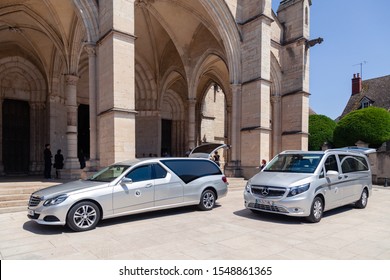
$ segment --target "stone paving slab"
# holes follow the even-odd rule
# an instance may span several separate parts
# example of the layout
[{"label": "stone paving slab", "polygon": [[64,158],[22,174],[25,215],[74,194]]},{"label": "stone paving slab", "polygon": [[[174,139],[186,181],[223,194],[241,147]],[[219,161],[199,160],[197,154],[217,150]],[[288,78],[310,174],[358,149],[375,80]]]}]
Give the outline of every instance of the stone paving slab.
[{"label": "stone paving slab", "polygon": [[196,207],[187,207],[134,215],[102,221],[95,230],[79,233],[73,232],[66,227],[56,226],[43,226],[29,220],[24,212],[0,214],[0,259],[5,260],[66,260],[70,259],[87,260],[149,260],[222,260],[254,260],[258,259],[271,260],[390,260],[390,188],[375,187],[366,209],[356,209],[351,206],[346,206],[326,213],[319,224],[306,223],[303,219],[265,213],[255,214],[243,207],[242,189],[237,187],[230,190],[227,197],[220,199],[216,208],[211,211],[198,211]]}]

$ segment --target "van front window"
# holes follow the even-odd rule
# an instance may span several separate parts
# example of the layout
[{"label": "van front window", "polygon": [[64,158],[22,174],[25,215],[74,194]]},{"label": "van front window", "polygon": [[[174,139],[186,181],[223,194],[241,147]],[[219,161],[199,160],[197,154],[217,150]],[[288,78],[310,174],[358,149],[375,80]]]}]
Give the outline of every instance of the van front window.
[{"label": "van front window", "polygon": [[314,173],[320,161],[323,156],[322,154],[281,154],[276,156],[263,171],[266,172],[281,172],[302,173]]}]

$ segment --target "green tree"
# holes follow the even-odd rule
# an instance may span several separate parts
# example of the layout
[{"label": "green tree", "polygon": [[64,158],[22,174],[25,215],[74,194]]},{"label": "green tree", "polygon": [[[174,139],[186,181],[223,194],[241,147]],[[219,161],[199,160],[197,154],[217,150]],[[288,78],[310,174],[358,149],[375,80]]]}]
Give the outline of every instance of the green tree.
[{"label": "green tree", "polygon": [[372,147],[378,147],[383,143],[390,140],[390,113],[385,109],[377,107],[370,107],[354,111],[353,111],[346,115],[338,122],[334,132],[334,143],[336,147],[353,146],[356,142],[360,140],[367,143]]},{"label": "green tree", "polygon": [[324,115],[309,115],[309,150],[321,150],[322,145],[326,142],[331,143],[333,142],[333,133],[336,126],[336,122]]}]

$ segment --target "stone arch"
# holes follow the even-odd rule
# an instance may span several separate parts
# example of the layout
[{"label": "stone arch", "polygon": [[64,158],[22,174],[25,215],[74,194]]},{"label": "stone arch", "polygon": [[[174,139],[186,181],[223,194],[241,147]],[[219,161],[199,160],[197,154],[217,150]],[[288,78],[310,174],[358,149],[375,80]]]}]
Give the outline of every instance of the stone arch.
[{"label": "stone arch", "polygon": [[[0,58],[0,103],[2,104],[4,99],[9,99],[27,101],[29,105],[30,126],[29,151],[29,158],[24,160],[28,161],[29,173],[36,174],[43,170],[43,166],[41,152],[44,145],[44,141],[47,135],[47,123],[46,119],[47,113],[46,109],[47,95],[47,90],[46,81],[38,68],[29,61],[19,56]],[[0,130],[0,173],[3,173],[4,169],[3,157],[2,153],[4,136],[2,130]],[[0,126],[3,126],[2,111],[2,106],[0,106]],[[12,149],[18,147],[6,147]]]},{"label": "stone arch", "polygon": [[[28,86],[31,93],[30,97],[20,98],[23,100],[37,102],[45,102],[47,97],[46,82],[43,76],[37,67],[27,60],[23,58],[18,56],[8,57],[0,59],[0,76],[1,98],[14,98],[15,94],[8,96],[7,91],[2,82],[11,73],[17,73],[26,80]],[[10,89],[14,89],[11,86]]]},{"label": "stone arch", "polygon": [[83,23],[86,31],[87,39],[87,43],[96,43],[99,39],[99,26],[98,21],[99,23],[98,17],[99,15],[97,3],[96,1],[84,0],[73,0],[75,7],[76,14],[77,14]]},{"label": "stone arch", "polygon": [[225,1],[218,1],[200,0],[201,3],[210,14],[211,18],[214,19],[216,25],[223,42],[226,51],[227,63],[229,71],[230,83],[235,84],[239,84],[241,81],[241,38],[238,27],[234,18]]},{"label": "stone arch", "polygon": [[141,57],[137,57],[135,64],[135,92],[136,110],[157,110],[157,98],[158,100],[157,87],[156,82],[154,77],[152,71],[146,62]]},{"label": "stone arch", "polygon": [[211,85],[215,83],[220,86],[224,94],[224,111],[226,114],[224,118],[224,136],[227,135],[226,141],[229,142],[230,130],[229,126],[231,122],[230,118],[231,116],[230,112],[232,103],[232,97],[227,74],[228,72],[227,66],[225,62],[223,54],[219,51],[215,49],[209,49],[200,57],[198,62],[195,66],[191,80],[189,99],[196,100],[195,113],[195,120],[196,125],[195,130],[195,138],[199,145],[203,140],[201,130],[202,122],[203,118],[202,114],[203,110],[202,107],[205,98]]}]

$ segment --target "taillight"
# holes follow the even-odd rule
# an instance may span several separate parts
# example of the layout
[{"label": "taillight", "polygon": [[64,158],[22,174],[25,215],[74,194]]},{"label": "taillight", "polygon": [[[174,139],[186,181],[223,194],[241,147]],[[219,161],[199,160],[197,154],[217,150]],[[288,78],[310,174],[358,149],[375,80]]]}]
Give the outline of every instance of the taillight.
[{"label": "taillight", "polygon": [[227,179],[224,175],[222,178],[222,181],[227,184],[228,182],[227,183]]}]

